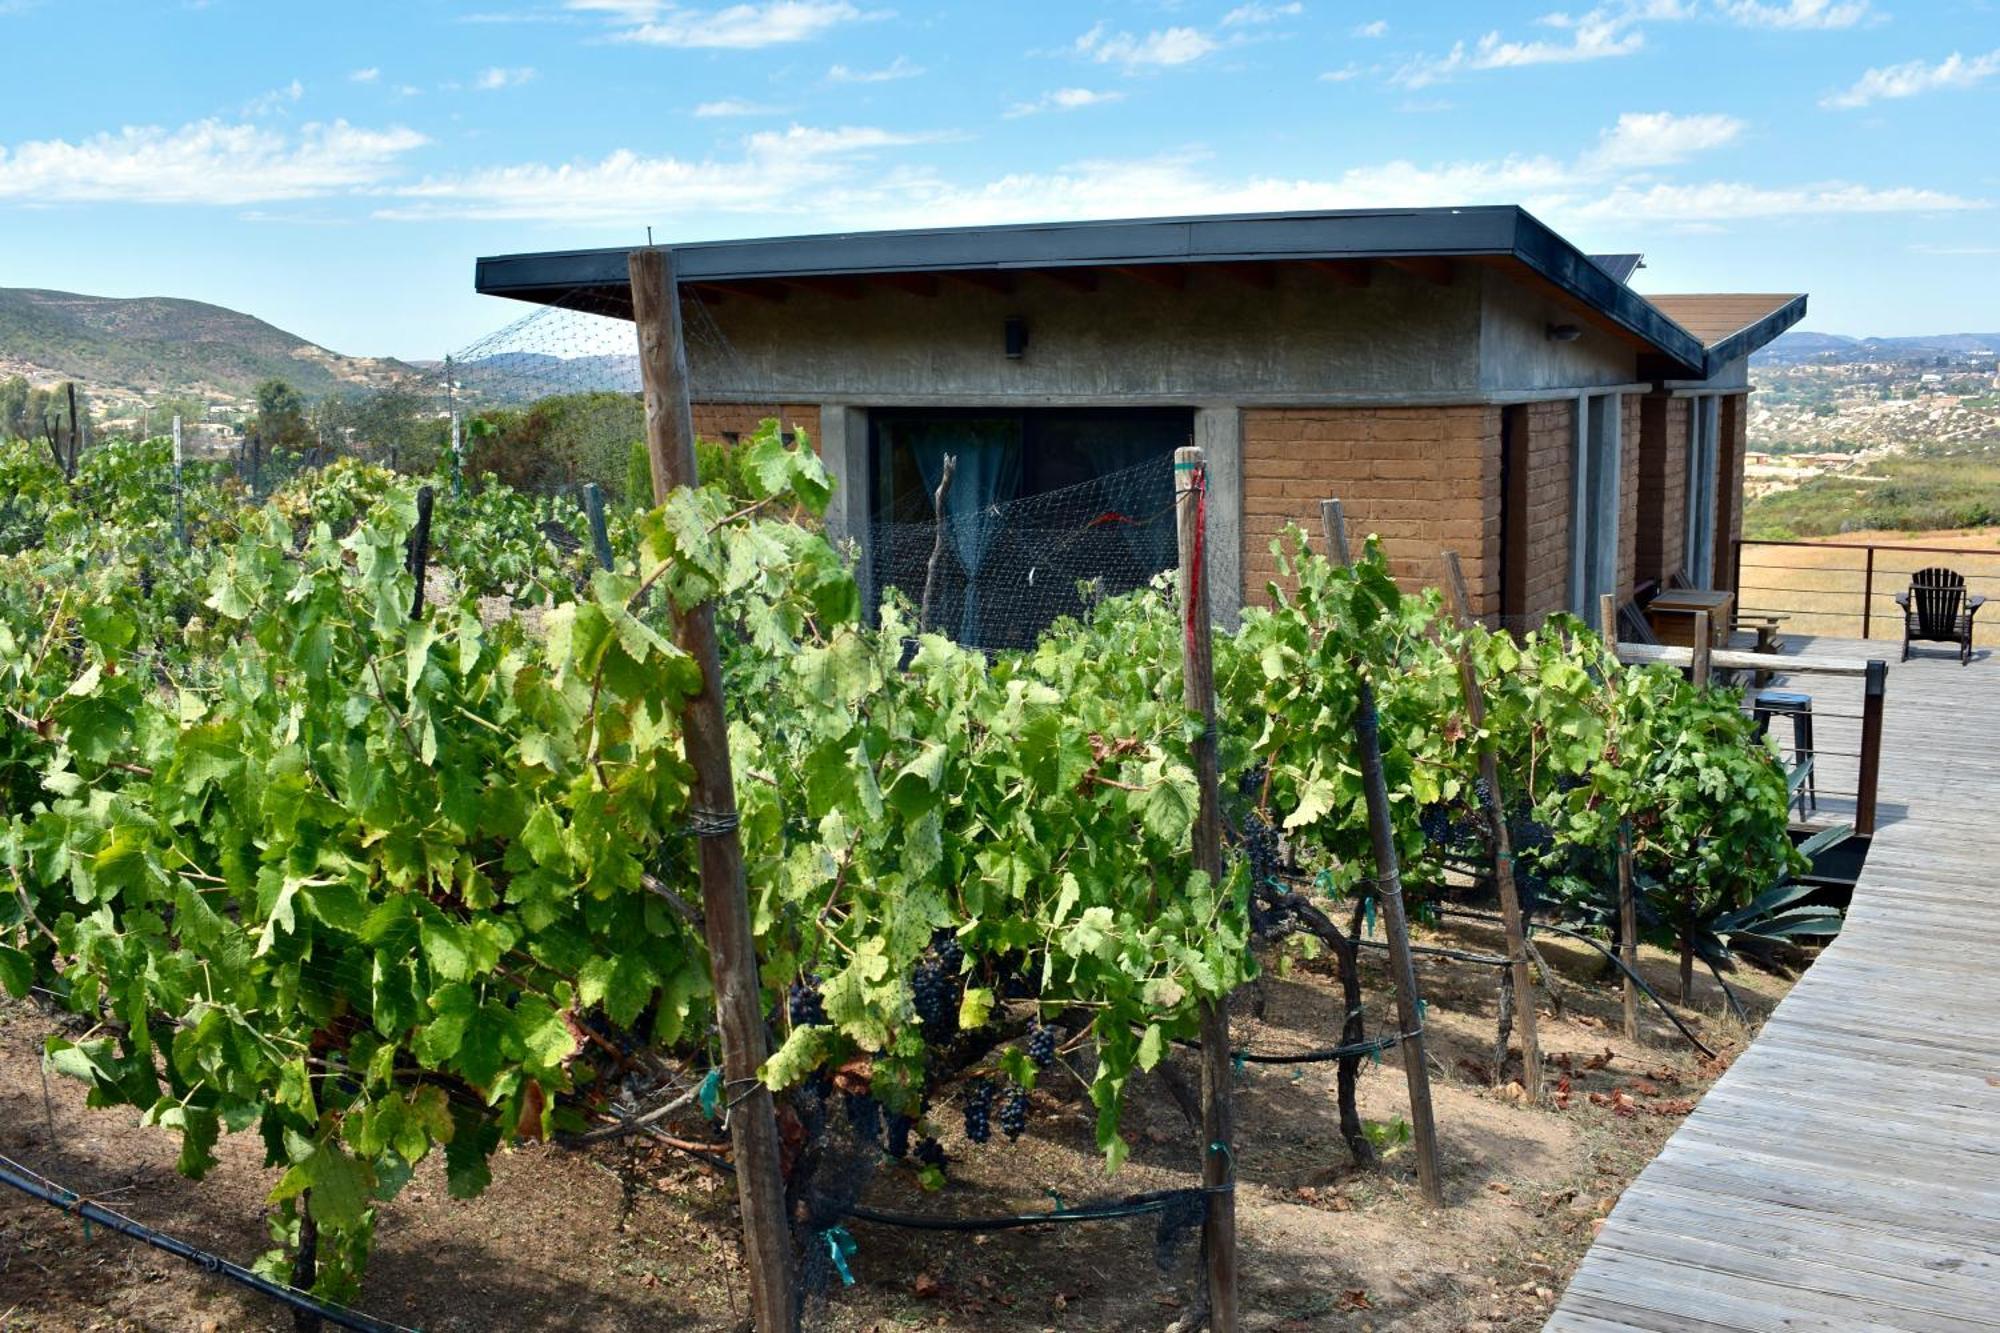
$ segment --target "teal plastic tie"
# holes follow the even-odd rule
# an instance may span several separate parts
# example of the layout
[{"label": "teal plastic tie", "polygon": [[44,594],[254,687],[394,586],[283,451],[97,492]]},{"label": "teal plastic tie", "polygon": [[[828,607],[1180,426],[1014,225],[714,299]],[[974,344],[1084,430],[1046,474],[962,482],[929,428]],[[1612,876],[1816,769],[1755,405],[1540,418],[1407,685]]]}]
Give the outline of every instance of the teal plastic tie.
[{"label": "teal plastic tie", "polygon": [[1371,895],[1364,899],[1364,936],[1372,936],[1375,928],[1376,910],[1376,897]]},{"label": "teal plastic tie", "polygon": [[1244,1075],[1247,1063],[1244,1052],[1232,1052],[1232,1071],[1239,1079]]},{"label": "teal plastic tie", "polygon": [[848,1260],[858,1251],[858,1246],[851,1234],[844,1226],[837,1225],[826,1229],[823,1233],[831,1260],[839,1273],[844,1285],[853,1286],[855,1281]]},{"label": "teal plastic tie", "polygon": [[712,1120],[717,1119],[719,1114],[719,1098],[722,1080],[720,1067],[713,1067],[707,1073],[698,1089],[698,1098],[700,1107],[704,1115]]}]

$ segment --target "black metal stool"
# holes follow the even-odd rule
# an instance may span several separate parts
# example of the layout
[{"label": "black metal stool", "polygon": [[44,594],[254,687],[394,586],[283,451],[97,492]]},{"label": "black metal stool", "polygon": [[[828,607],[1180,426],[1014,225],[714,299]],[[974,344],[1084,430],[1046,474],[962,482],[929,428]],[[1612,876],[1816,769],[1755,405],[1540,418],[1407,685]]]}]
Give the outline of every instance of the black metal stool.
[{"label": "black metal stool", "polygon": [[[1754,695],[1752,701],[1753,717],[1761,734],[1767,734],[1774,716],[1789,715],[1794,722],[1794,762],[1815,756],[1811,695],[1777,690],[1763,690]],[[1804,815],[1816,809],[1816,761],[1809,769],[1797,795],[1800,814]]]}]

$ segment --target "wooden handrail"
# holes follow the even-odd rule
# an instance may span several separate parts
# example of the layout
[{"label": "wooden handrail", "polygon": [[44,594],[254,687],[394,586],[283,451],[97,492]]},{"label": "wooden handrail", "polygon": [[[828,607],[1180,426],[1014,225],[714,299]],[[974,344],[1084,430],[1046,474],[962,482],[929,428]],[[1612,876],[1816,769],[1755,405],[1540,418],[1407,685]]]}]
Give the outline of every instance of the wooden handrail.
[{"label": "wooden handrail", "polygon": [[[1868,660],[1853,658],[1815,657],[1716,649],[1709,655],[1712,669],[1818,674],[1842,676],[1865,677],[1869,668]],[[1693,651],[1690,647],[1619,642],[1616,647],[1620,660],[1631,665],[1664,665],[1687,669],[1693,666]]]}]

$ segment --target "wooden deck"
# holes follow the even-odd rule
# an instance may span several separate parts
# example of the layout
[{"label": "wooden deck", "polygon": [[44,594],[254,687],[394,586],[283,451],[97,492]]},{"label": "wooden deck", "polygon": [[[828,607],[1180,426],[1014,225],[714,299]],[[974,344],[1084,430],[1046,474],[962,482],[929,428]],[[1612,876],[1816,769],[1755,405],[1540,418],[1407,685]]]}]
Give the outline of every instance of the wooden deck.
[{"label": "wooden deck", "polygon": [[[1754,1041],[1620,1200],[1545,1327],[1563,1333],[1632,1329],[1703,1333],[1727,1331],[2000,1329],[2000,872],[2000,659],[1960,666],[1942,654],[1898,665],[1899,645],[1824,640],[1793,645],[1804,652],[1889,658],[1878,829],[1843,932],[1778,1007]],[[1858,713],[1859,683],[1800,675],[1787,682],[1829,713]],[[1856,749],[1853,724],[1830,717],[1817,738],[1822,749]]]}]

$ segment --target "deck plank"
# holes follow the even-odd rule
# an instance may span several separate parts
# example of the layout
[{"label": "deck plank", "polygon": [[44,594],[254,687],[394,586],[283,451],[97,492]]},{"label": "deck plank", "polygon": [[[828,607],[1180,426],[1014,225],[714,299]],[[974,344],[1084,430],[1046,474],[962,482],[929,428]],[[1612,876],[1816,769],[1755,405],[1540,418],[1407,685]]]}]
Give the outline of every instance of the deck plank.
[{"label": "deck plank", "polygon": [[[1879,789],[1881,820],[1843,931],[1773,1013],[1758,1036],[1621,1198],[1546,1325],[1551,1331],[1883,1329],[1922,1331],[2000,1329],[2000,974],[1989,954],[2000,920],[2000,670],[1940,657],[1890,665]],[[1821,750],[1858,750],[1860,686],[1853,678],[1798,675],[1783,684],[1814,695]],[[1816,765],[1822,815],[1852,809],[1856,760],[1829,754]],[[1895,657],[1889,644],[1806,639],[1793,651],[1830,658]],[[1792,733],[1779,718],[1776,735],[1789,746]]]}]

